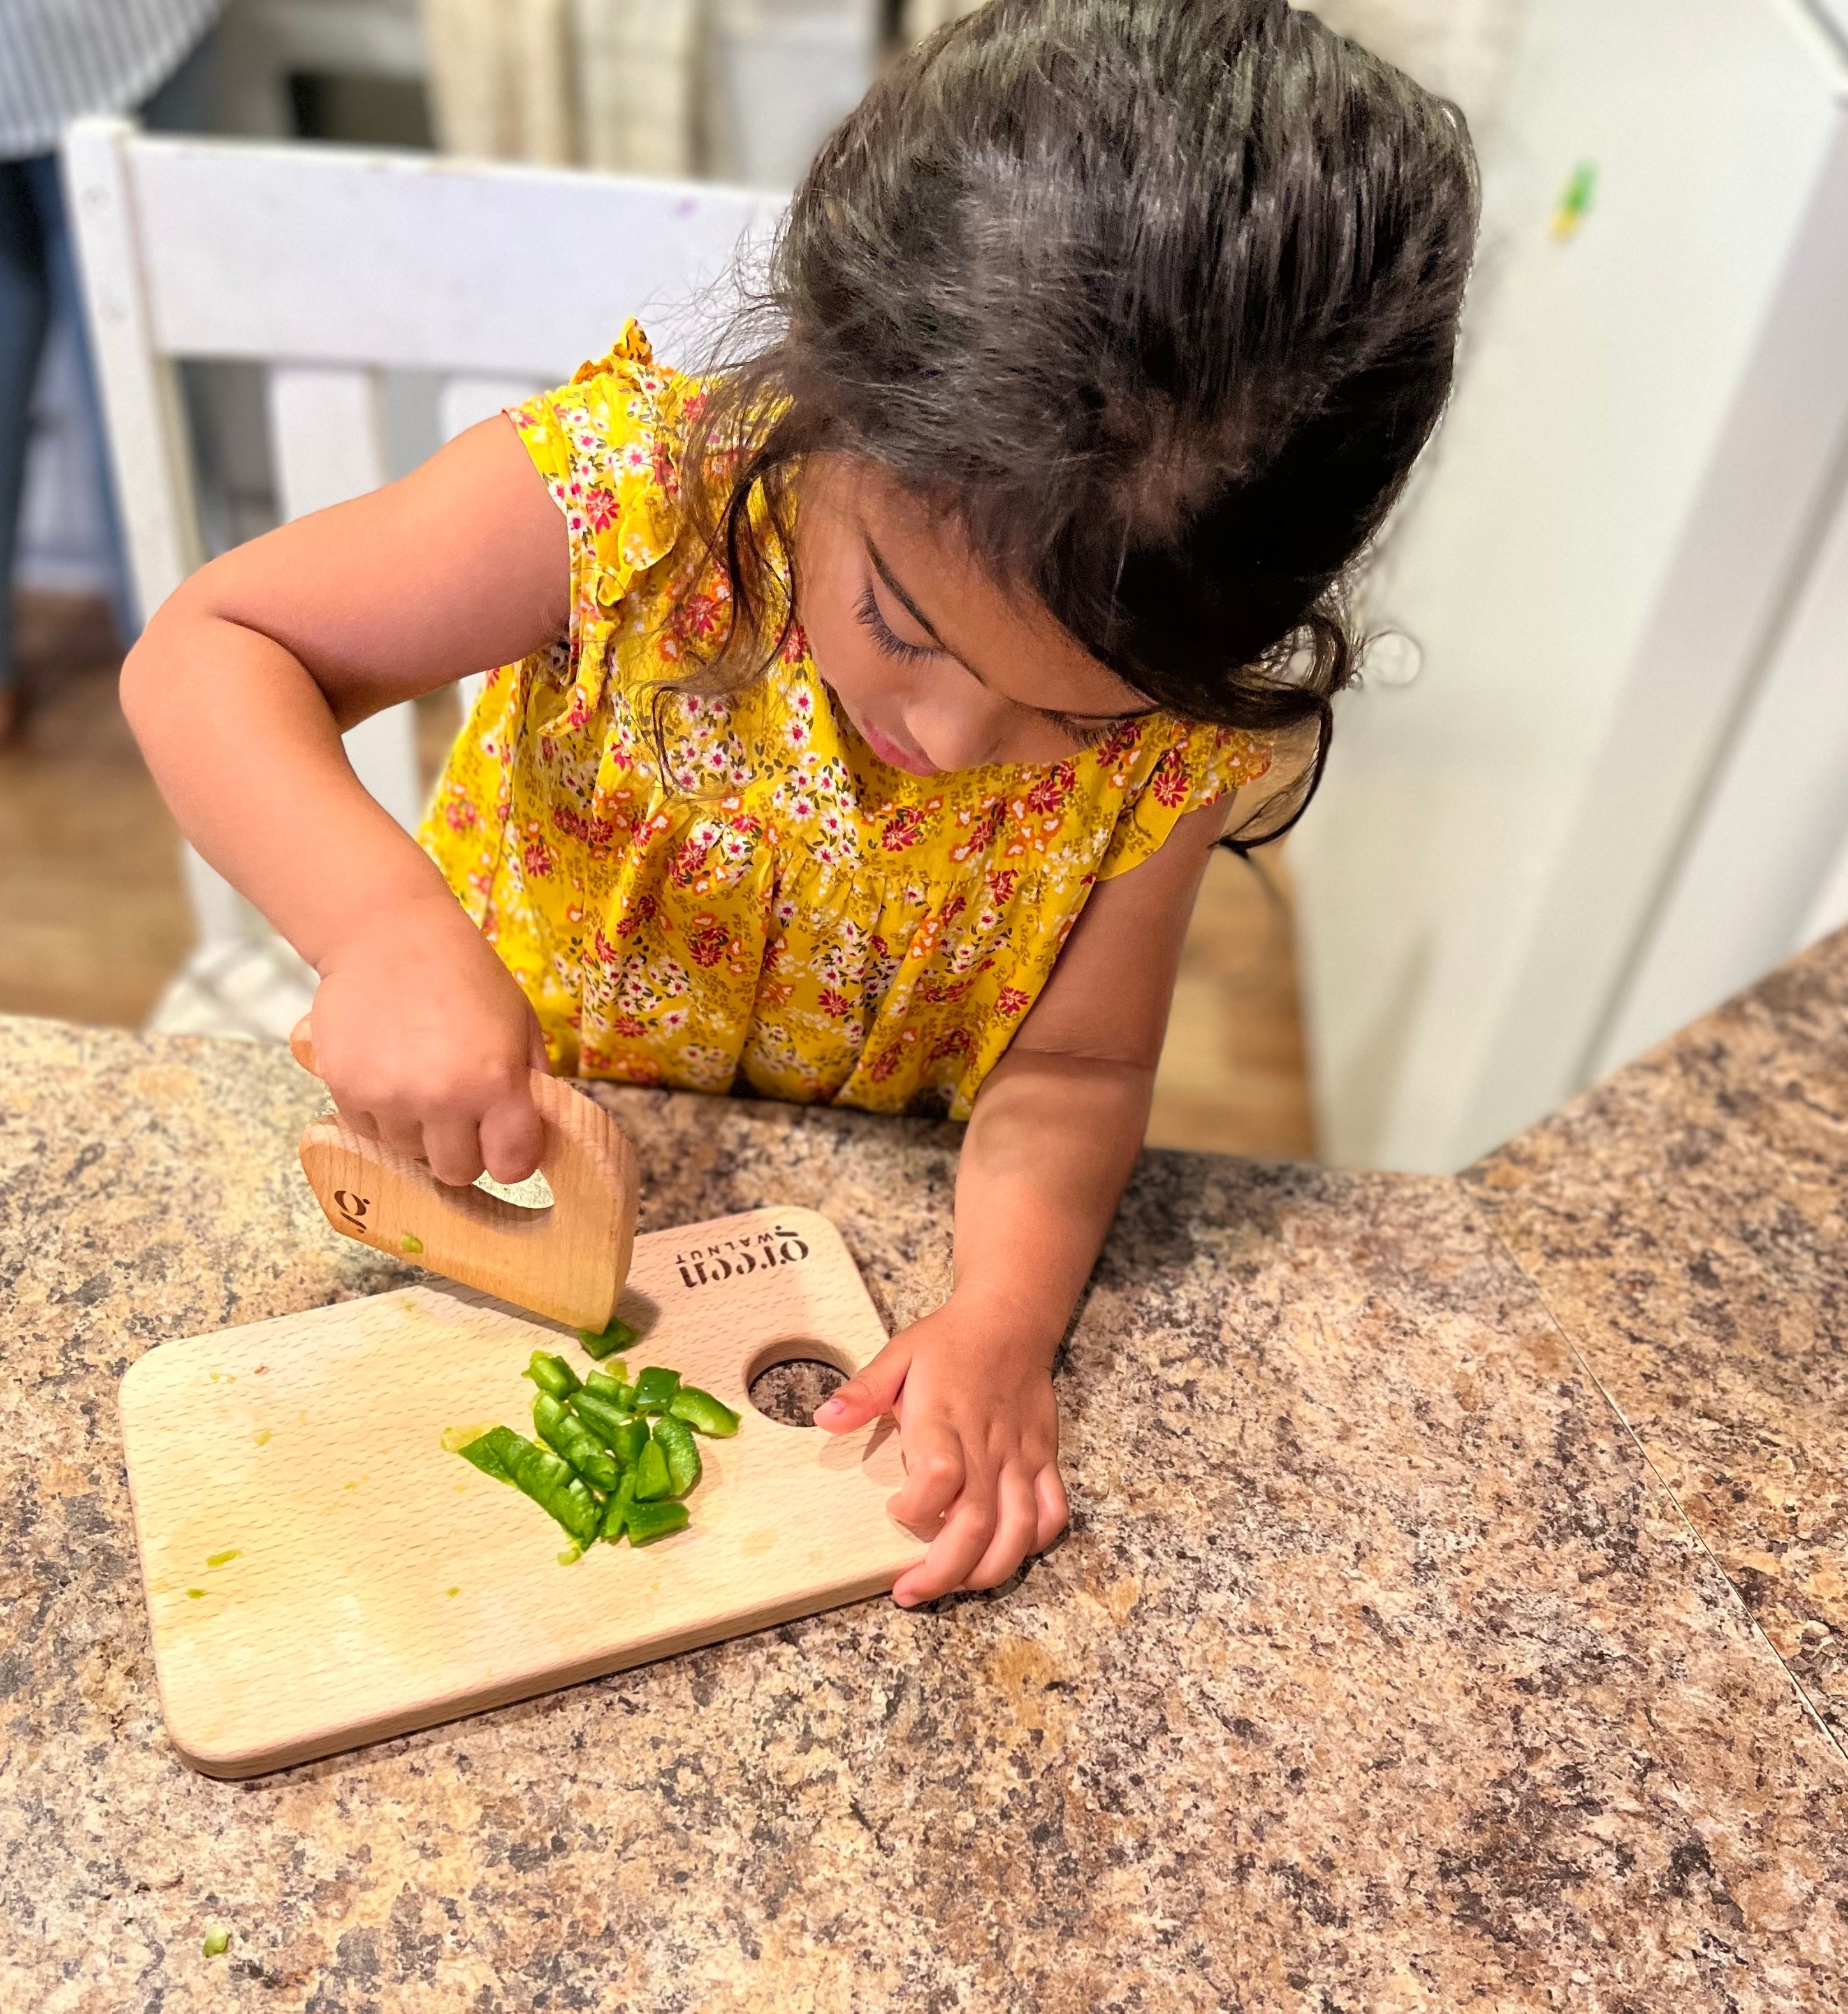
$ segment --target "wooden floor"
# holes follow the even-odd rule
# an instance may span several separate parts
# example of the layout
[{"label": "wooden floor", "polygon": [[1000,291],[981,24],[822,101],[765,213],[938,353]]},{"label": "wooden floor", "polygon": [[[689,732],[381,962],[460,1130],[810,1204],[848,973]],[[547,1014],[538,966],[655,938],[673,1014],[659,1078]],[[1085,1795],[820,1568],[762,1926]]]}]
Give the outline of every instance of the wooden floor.
[{"label": "wooden floor", "polygon": [[[191,940],[174,825],[142,765],[116,700],[117,656],[100,603],[36,594],[20,598],[20,644],[31,710],[23,742],[0,753],[0,1011],[55,1016],[95,1024],[139,1025],[182,959]],[[1288,887],[1274,855],[1256,868],[1222,854],[1211,862],[1186,943],[1148,1135],[1151,1144],[1272,1157],[1307,1157],[1314,1150],[1297,1005]],[[453,718],[446,694],[425,707],[419,733],[425,766],[434,769]]]},{"label": "wooden floor", "polygon": [[139,1025],[185,953],[192,935],[181,885],[177,830],[140,761],[115,696],[119,662],[106,608],[99,600],[32,595],[20,598],[18,644],[29,711],[22,740],[0,750],[0,1010],[114,1025]]}]

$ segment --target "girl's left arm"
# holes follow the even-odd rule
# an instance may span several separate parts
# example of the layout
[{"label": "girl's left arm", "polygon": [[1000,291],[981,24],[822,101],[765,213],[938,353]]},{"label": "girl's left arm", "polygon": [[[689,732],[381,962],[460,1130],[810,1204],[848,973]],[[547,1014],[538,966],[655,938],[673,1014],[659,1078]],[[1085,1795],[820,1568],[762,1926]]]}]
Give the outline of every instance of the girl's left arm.
[{"label": "girl's left arm", "polygon": [[978,1095],[961,1154],[956,1190],[954,1286],[944,1306],[902,1333],[816,1414],[819,1425],[842,1432],[892,1409],[899,1417],[907,1479],[889,1506],[900,1523],[935,1532],[925,1559],[894,1586],[895,1600],[908,1607],[960,1588],[993,1587],[1064,1528],[1068,1510],[1057,1466],[1057,1420],[1050,1374],[1053,1360],[1100,1251],[1141,1147],[1185,929],[1208,855],[1235,806],[1225,802],[1185,815],[1156,855],[1093,891],[1039,998]]}]

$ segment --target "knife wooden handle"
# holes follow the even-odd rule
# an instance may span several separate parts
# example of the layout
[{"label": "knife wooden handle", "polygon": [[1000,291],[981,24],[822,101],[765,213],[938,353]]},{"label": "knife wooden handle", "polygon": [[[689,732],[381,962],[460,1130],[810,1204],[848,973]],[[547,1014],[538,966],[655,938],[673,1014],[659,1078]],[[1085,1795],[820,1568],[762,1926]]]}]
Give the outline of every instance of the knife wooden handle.
[{"label": "knife wooden handle", "polygon": [[[310,1123],[298,1149],[305,1174],[331,1225],[346,1236],[575,1328],[602,1330],[612,1318],[631,1261],[638,1188],[633,1151],[626,1136],[608,1113],[559,1080],[535,1070],[531,1089],[545,1132],[540,1166],[555,1199],[548,1207],[526,1209],[472,1187],[454,1188],[437,1181],[425,1163],[357,1132],[336,1113]],[[303,1020],[291,1035],[291,1051],[305,1070],[315,1070],[309,1022]]]}]

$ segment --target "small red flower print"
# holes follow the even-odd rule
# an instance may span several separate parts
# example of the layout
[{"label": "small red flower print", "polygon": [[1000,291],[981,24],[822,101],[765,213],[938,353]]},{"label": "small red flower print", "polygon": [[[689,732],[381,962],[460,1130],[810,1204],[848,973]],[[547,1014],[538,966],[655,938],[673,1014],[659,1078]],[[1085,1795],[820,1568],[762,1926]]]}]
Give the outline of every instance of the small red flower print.
[{"label": "small red flower print", "polygon": [[897,1068],[901,1059],[901,1052],[895,1048],[888,1048],[869,1060],[867,1067],[869,1077],[875,1082],[883,1082],[889,1079]]},{"label": "small red flower print", "polygon": [[544,879],[550,876],[555,865],[555,856],[543,840],[535,838],[529,840],[522,851],[522,860],[526,873],[530,879]]},{"label": "small red flower print", "polygon": [[943,926],[949,926],[958,920],[967,908],[967,898],[959,894],[949,897],[943,905],[941,913],[941,922]]},{"label": "small red flower print", "polygon": [[1005,1017],[1011,1018],[1022,1012],[1029,1004],[1030,996],[1024,989],[1010,986],[1002,987],[997,994],[995,1004],[996,1011]]},{"label": "small red flower print", "polygon": [[458,833],[471,830],[479,823],[479,815],[473,804],[465,798],[457,797],[450,800],[444,807],[444,817],[450,827]]},{"label": "small red flower print", "polygon": [[809,645],[805,630],[799,622],[792,621],[785,633],[781,651],[781,661],[786,665],[795,665],[804,662],[809,654]]},{"label": "small red flower print", "polygon": [[971,1032],[967,1027],[957,1027],[949,1031],[938,1039],[929,1051],[927,1060],[933,1062],[957,1055],[967,1055],[973,1045]]},{"label": "small red flower print", "polygon": [[1019,871],[1015,869],[999,869],[992,871],[986,876],[991,902],[997,907],[1005,905],[1013,896],[1019,879]]},{"label": "small red flower print", "polygon": [[721,633],[726,621],[719,600],[710,593],[698,593],[688,595],[678,606],[671,622],[676,634],[703,642],[710,640]]},{"label": "small red flower print", "polygon": [[1117,724],[1095,747],[1095,755],[1106,767],[1109,767],[1139,747],[1143,731],[1143,723],[1137,720],[1127,720]]},{"label": "small red flower print", "polygon": [[1190,793],[1190,783],[1184,762],[1179,751],[1171,748],[1161,756],[1151,775],[1149,787],[1157,801],[1165,807],[1175,809],[1185,803]]},{"label": "small red flower print", "polygon": [[581,510],[588,523],[597,532],[607,531],[617,519],[616,500],[605,489],[594,486],[581,500]]},{"label": "small red flower print", "polygon": [[824,987],[820,991],[818,998],[822,1011],[833,1018],[843,1019],[851,1012],[851,1003],[845,994],[834,989]]},{"label": "small red flower print", "polygon": [[887,820],[881,830],[881,844],[886,850],[895,851],[903,850],[915,844],[923,836],[922,812],[917,807],[902,807]]},{"label": "small red flower print", "polygon": [[[644,894],[620,916],[615,926],[619,938],[627,938],[660,916],[659,905],[655,896]],[[619,955],[598,933],[598,950],[607,962],[615,962]]]},{"label": "small red flower print", "polygon": [[607,845],[613,836],[615,826],[609,819],[587,818],[565,805],[555,808],[553,815],[553,824],[560,833],[590,847]]},{"label": "small red flower print", "polygon": [[684,887],[691,887],[698,879],[709,850],[706,842],[697,837],[689,837],[669,854],[666,870],[676,885]]},{"label": "small red flower print", "polygon": [[1072,763],[1065,761],[1053,765],[1031,788],[1025,800],[1030,811],[1042,814],[1057,811],[1070,796],[1075,783],[1075,770]]},{"label": "small red flower print", "polygon": [[712,967],[724,956],[730,943],[730,934],[726,926],[709,914],[703,912],[695,916],[686,933],[687,945],[695,963],[703,967]]}]

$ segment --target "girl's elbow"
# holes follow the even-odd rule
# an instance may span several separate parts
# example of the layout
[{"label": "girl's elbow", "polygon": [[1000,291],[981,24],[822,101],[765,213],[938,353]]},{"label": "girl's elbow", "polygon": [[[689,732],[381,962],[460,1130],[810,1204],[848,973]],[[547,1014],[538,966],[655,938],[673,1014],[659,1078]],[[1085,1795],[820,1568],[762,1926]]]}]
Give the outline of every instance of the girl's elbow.
[{"label": "girl's elbow", "polygon": [[145,747],[149,732],[156,728],[164,706],[172,699],[171,678],[163,675],[163,654],[154,622],[150,622],[127,653],[118,677],[118,693],[122,711],[138,742]]}]

